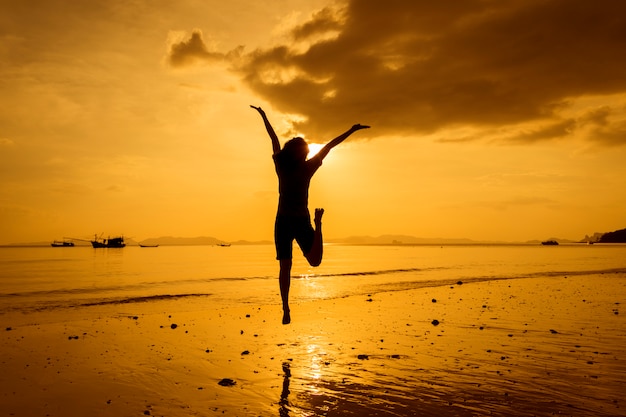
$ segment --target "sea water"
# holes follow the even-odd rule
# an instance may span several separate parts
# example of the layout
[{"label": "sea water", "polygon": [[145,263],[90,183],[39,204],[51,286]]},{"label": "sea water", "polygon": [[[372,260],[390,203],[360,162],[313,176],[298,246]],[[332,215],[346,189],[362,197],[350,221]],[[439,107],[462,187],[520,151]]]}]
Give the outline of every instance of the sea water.
[{"label": "sea water", "polygon": [[[96,249],[89,247],[0,247],[0,313],[20,311],[25,312],[190,297],[205,297],[211,305],[229,305],[245,303],[262,305],[280,303],[277,278],[278,268],[273,245],[234,245],[229,247],[211,246],[163,246],[152,248],[129,246],[122,249]],[[359,246],[327,244],[324,249],[324,263],[318,268],[311,268],[299,253],[295,252],[290,296],[293,303],[315,300],[477,281],[619,272],[626,272],[626,245],[566,245],[552,246],[530,245],[423,245]]]}]

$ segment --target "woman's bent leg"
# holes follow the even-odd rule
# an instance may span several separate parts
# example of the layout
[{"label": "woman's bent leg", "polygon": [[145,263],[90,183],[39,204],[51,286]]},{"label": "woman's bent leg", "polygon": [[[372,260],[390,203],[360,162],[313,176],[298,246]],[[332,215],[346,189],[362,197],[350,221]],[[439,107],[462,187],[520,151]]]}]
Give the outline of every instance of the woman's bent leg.
[{"label": "woman's bent leg", "polygon": [[315,214],[314,221],[315,227],[313,244],[311,249],[305,256],[307,260],[311,266],[316,267],[320,265],[322,261],[323,255],[323,246],[322,227],[321,220],[324,213],[324,209],[320,208],[315,209]]},{"label": "woman's bent leg", "polygon": [[290,276],[292,264],[292,259],[282,259],[280,261],[279,284],[284,313],[282,323],[285,324],[289,324],[290,322],[289,295],[290,283]]}]

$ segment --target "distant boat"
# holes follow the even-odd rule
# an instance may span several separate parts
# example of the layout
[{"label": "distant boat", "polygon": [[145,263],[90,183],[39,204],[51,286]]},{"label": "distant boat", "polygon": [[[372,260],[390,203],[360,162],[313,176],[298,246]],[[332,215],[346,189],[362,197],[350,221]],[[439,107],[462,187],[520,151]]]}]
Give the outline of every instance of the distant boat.
[{"label": "distant boat", "polygon": [[101,239],[95,236],[91,243],[94,248],[122,248],[126,246],[124,242],[124,237],[117,237],[105,239]]},{"label": "distant boat", "polygon": [[139,244],[140,247],[147,248],[152,248],[160,246],[157,244],[151,245],[143,244]]},{"label": "distant boat", "polygon": [[222,243],[218,243],[217,246],[226,247],[230,247],[231,245],[230,243],[220,242]]},{"label": "distant boat", "polygon": [[51,243],[52,248],[53,247],[71,247],[75,246],[74,242],[70,241],[65,241],[67,240],[61,241],[56,241],[56,240]]},{"label": "distant boat", "polygon": [[553,240],[549,240],[541,242],[542,245],[559,245],[559,243],[557,241]]}]

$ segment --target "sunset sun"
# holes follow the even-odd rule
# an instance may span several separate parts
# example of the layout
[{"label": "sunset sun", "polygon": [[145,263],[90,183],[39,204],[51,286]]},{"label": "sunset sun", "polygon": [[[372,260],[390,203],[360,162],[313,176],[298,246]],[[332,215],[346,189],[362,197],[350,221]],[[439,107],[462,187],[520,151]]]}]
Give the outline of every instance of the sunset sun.
[{"label": "sunset sun", "polygon": [[310,158],[317,154],[321,149],[324,145],[324,144],[313,143],[309,143],[308,145],[309,149],[308,158]]}]

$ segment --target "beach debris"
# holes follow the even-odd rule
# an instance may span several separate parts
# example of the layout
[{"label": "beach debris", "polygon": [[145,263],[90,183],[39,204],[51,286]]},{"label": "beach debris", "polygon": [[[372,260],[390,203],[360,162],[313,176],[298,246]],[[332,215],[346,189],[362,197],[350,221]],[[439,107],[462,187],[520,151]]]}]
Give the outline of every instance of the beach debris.
[{"label": "beach debris", "polygon": [[236,381],[232,380],[234,379],[226,378],[224,378],[218,382],[218,385],[228,387],[236,385]]},{"label": "beach debris", "polygon": [[7,326],[6,331],[11,331],[12,329],[12,327],[8,327]]},{"label": "beach debris", "polygon": [[457,285],[462,285],[463,283],[463,282],[459,280],[458,282],[457,280]]},{"label": "beach debris", "polygon": [[250,318],[252,316],[250,314],[246,314],[246,318]]},{"label": "beach debris", "polygon": [[68,340],[73,340],[71,339],[78,340],[79,338],[79,336],[74,335],[70,335],[69,337],[68,335]]},{"label": "beach debris", "polygon": [[368,302],[372,302],[373,300],[371,297],[366,300]]},{"label": "beach debris", "polygon": [[550,332],[553,334],[558,334],[558,331],[554,330],[555,329],[550,329]]},{"label": "beach debris", "polygon": [[358,359],[363,360],[367,360],[369,359],[369,355],[365,354],[359,354],[357,357]]},{"label": "beach debris", "polygon": [[438,301],[434,298],[430,301],[432,301],[432,303],[436,303]]},{"label": "beach debris", "polygon": [[172,323],[170,327],[172,328],[170,329],[175,329],[179,326],[177,325],[178,324]]},{"label": "beach debris", "polygon": [[440,322],[436,319],[432,321],[431,324],[435,326],[439,325]]},{"label": "beach debris", "polygon": [[246,350],[242,352],[241,355],[248,355],[251,353],[247,350]]}]

